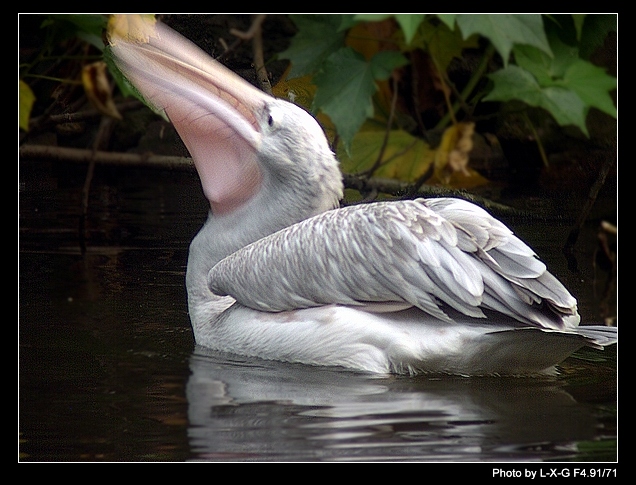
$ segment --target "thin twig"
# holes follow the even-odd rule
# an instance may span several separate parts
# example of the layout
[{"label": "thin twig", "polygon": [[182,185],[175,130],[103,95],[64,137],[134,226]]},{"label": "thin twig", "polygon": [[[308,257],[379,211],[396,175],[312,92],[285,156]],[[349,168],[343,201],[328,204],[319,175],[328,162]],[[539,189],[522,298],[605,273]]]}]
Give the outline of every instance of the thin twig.
[{"label": "thin twig", "polygon": [[585,221],[586,221],[593,206],[610,170],[615,162],[615,158],[608,158],[602,166],[598,175],[595,181],[592,185],[588,194],[588,197],[578,218],[575,224],[571,229],[565,244],[562,250],[568,261],[568,265],[571,270],[577,271],[577,265],[573,250]]},{"label": "thin twig", "polygon": [[81,253],[85,255],[86,249],[86,241],[87,237],[86,230],[86,222],[88,214],[90,189],[92,182],[95,166],[95,153],[99,150],[107,146],[114,127],[114,119],[108,116],[102,116],[98,130],[93,143],[93,147],[91,151],[93,155],[90,160],[82,191],[82,212],[79,223],[79,237]]},{"label": "thin twig", "polygon": [[251,40],[252,44],[254,65],[256,72],[257,79],[263,91],[271,95],[272,93],[272,88],[265,65],[263,52],[262,35],[262,24],[266,17],[264,14],[259,14],[252,17],[252,23],[249,29],[245,32],[235,29],[230,30],[231,34],[245,41]]},{"label": "thin twig", "polygon": [[435,57],[431,56],[432,62],[439,80],[442,85],[442,89],[441,90],[444,97],[445,103],[447,107],[447,111],[449,114],[453,125],[457,125],[457,122],[453,106],[448,93],[449,89],[446,82],[446,78],[439,65]]},{"label": "thin twig", "polygon": [[544,167],[549,168],[549,162],[542,142],[539,134],[536,129],[534,125],[528,116],[526,111],[522,111],[522,116],[526,122],[532,132],[538,148],[540,153],[540,156],[544,165]]},{"label": "thin twig", "polygon": [[394,75],[392,76],[393,86],[393,92],[389,115],[382,144],[377,157],[372,167],[362,173],[362,176],[370,177],[382,164],[387,163],[383,159],[390,135],[398,96],[397,81]]},{"label": "thin twig", "polygon": [[245,41],[251,40],[260,29],[262,24],[266,17],[266,15],[264,14],[253,15],[252,23],[250,27],[247,31],[241,31],[233,28],[229,30],[231,34]]},{"label": "thin twig", "polygon": [[[459,98],[466,101],[476,87],[478,83],[482,78],[495,51],[493,45],[489,44],[477,68],[473,73],[467,84],[461,92]],[[453,114],[459,110],[460,106],[459,100],[453,104],[451,111],[447,112],[437,124],[434,129],[434,131],[439,131],[446,127],[450,121],[452,112]]]}]

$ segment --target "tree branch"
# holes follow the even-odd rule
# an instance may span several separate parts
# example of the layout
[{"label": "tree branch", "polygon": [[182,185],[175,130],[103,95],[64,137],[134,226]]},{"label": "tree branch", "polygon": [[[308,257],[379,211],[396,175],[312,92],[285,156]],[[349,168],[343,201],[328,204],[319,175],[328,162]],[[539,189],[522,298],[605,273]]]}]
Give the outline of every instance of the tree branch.
[{"label": "tree branch", "polygon": [[[30,160],[45,160],[62,161],[76,163],[92,163],[134,168],[144,168],[195,172],[194,162],[188,157],[168,156],[98,151],[72,148],[41,145],[26,145],[20,147],[19,155],[21,159]],[[413,184],[393,179],[360,176],[349,174],[343,174],[344,187],[368,194],[384,193],[398,197],[408,198],[421,197],[455,197],[464,199],[501,214],[528,217],[546,217],[516,209],[464,191],[434,186],[423,185],[414,191]]]},{"label": "tree branch", "polygon": [[141,154],[99,151],[54,146],[26,144],[20,147],[20,158],[30,160],[43,160],[64,161],[76,163],[90,163],[93,158],[97,164],[102,164],[127,167],[165,169],[171,170],[194,171],[195,169],[192,159],[187,157],[163,156],[148,154]]}]

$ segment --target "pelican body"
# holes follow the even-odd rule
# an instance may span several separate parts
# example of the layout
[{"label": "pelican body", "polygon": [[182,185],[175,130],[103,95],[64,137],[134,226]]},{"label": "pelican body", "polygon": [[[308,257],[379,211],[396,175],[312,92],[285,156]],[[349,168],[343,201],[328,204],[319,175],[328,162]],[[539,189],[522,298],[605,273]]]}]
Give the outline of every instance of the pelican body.
[{"label": "pelican body", "polygon": [[447,198],[380,202],[339,208],[344,189],[338,163],[319,124],[309,113],[294,104],[268,96],[221,65],[189,41],[161,23],[145,25],[140,32],[111,33],[110,50],[119,69],[151,105],[168,115],[190,152],[211,208],[207,220],[190,245],[186,278],[189,312],[196,343],[209,348],[274,360],[343,368],[374,373],[438,373],[468,375],[527,375],[554,371],[554,366],[583,346],[602,347],[617,342],[615,327],[580,326],[576,300],[546,268],[532,250],[499,221],[477,206],[459,199]]}]

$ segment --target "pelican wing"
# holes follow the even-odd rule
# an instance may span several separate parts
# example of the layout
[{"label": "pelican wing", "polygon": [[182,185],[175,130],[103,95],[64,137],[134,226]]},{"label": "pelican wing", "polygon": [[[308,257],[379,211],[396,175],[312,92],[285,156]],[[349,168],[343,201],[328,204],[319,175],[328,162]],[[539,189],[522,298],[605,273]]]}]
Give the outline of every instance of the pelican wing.
[{"label": "pelican wing", "polygon": [[522,322],[546,328],[559,328],[578,324],[576,301],[536,257],[532,250],[512,234],[508,228],[475,205],[458,199],[420,199],[413,201],[396,201],[354,206],[329,211],[296,224],[246,246],[216,264],[208,273],[208,286],[215,294],[232,296],[241,304],[258,310],[274,312],[332,304],[396,308],[414,306],[443,321],[451,321],[445,308],[449,307],[470,317],[485,318],[484,310],[494,310]]}]

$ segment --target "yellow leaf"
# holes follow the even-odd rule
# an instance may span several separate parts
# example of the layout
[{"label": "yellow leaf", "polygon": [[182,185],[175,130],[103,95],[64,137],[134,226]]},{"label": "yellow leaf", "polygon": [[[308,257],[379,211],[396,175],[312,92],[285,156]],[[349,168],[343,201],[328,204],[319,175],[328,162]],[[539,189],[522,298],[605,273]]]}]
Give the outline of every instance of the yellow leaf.
[{"label": "yellow leaf", "polygon": [[472,137],[474,133],[474,123],[458,123],[451,126],[444,131],[440,144],[435,153],[435,174],[441,181],[445,181],[453,172],[460,171],[464,172],[467,166],[469,153],[473,146]]},{"label": "yellow leaf", "polygon": [[369,61],[376,53],[382,50],[397,50],[396,44],[393,38],[397,30],[397,26],[391,18],[380,22],[362,22],[355,25],[348,31],[345,43],[360,53]]},{"label": "yellow leaf", "polygon": [[31,110],[36,98],[28,84],[21,80],[19,80],[19,127],[25,131],[29,131],[29,125]]},{"label": "yellow leaf", "polygon": [[431,178],[425,182],[429,185],[442,185],[458,189],[469,189],[487,184],[489,181],[476,171],[468,167],[465,172],[459,171],[453,172],[442,181],[434,174]]},{"label": "yellow leaf", "polygon": [[115,15],[111,15],[108,22],[107,31],[108,40],[111,45],[115,44],[118,38],[121,38],[140,43],[147,43],[150,37],[155,37],[155,29],[156,19],[153,14],[138,14],[124,15],[119,14]]},{"label": "yellow leaf", "polygon": [[309,110],[315,95],[316,87],[311,81],[312,77],[310,74],[299,78],[287,79],[291,66],[289,66],[283,74],[278,82],[272,88],[273,96],[286,99]]},{"label": "yellow leaf", "polygon": [[488,181],[476,172],[468,167],[471,152],[473,148],[473,138],[475,125],[471,122],[461,122],[447,128],[444,133],[440,144],[435,153],[434,177],[428,183],[440,183],[444,185],[464,188],[468,188],[483,184]]},{"label": "yellow leaf", "polygon": [[82,82],[87,96],[95,108],[103,114],[118,119],[122,119],[113,101],[111,94],[111,89],[107,74],[107,67],[106,63],[100,61],[84,66],[82,72]]},{"label": "yellow leaf", "polygon": [[[424,140],[417,138],[402,130],[391,130],[383,155],[383,159],[379,166],[372,174],[377,177],[391,178],[409,182],[414,182],[424,175],[434,161],[434,152]],[[367,129],[358,133],[353,140],[349,156],[344,149],[339,149],[338,154],[343,171],[350,173],[363,172],[371,169],[378,159],[385,135],[384,131]]]}]

